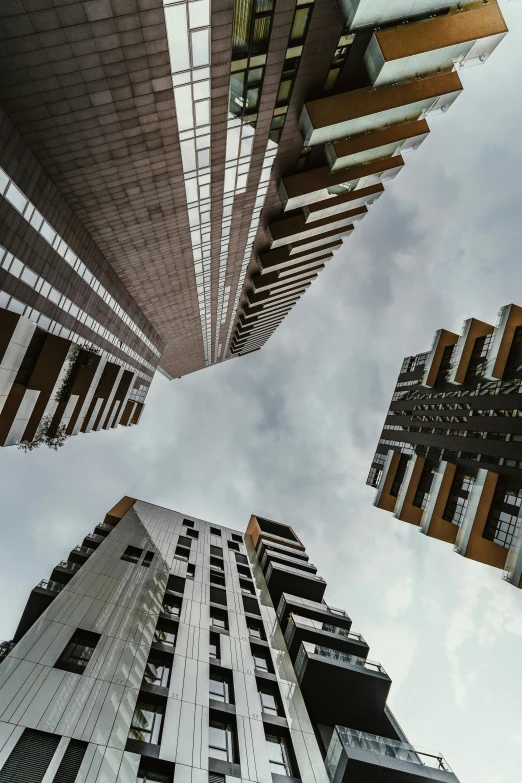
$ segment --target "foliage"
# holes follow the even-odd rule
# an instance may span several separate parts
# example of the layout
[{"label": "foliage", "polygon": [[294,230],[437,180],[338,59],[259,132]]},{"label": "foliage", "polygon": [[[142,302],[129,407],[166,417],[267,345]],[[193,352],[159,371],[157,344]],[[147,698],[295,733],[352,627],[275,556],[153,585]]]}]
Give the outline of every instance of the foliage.
[{"label": "foliage", "polygon": [[47,416],[43,418],[35,436],[32,441],[24,440],[17,447],[25,452],[29,452],[37,448],[43,444],[56,451],[63,446],[68,437],[66,430],[66,426],[61,424],[55,428],[51,428],[52,420],[52,416]]},{"label": "foliage", "polygon": [[99,349],[92,345],[85,345],[81,347],[77,345],[72,345],[69,361],[69,367],[55,398],[58,403],[66,403],[70,397],[78,374],[82,368],[90,366],[95,357],[99,354]]}]

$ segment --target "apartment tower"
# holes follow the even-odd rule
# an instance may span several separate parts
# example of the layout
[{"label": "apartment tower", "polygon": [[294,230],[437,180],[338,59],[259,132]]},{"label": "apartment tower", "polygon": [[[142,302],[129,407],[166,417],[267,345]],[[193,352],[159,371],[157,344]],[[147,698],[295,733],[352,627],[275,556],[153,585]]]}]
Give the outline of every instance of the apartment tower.
[{"label": "apartment tower", "polygon": [[252,515],[245,534],[150,504],[124,497],[43,583],[32,591],[12,642],[3,643],[0,667],[0,783],[150,783],[230,783],[240,779],[254,783],[428,783],[458,783],[441,754],[418,751],[410,743],[386,703],[392,681],[381,664],[368,660],[369,646],[360,634],[352,632],[349,614],[324,602],[325,584],[294,531],[286,525]]},{"label": "apartment tower", "polygon": [[368,478],[367,483],[377,489],[374,505],[393,513],[396,518],[417,526],[425,534],[453,544],[454,550],[463,556],[503,570],[502,578],[517,587],[522,587],[522,520],[520,513],[522,502],[522,307],[512,304],[500,308],[496,326],[471,318],[465,321],[460,335],[443,329],[436,332],[430,351],[406,358],[403,362]]},{"label": "apartment tower", "polygon": [[408,151],[417,149],[429,133],[428,119],[447,110],[463,89],[459,75],[467,65],[484,62],[508,31],[496,1],[406,0],[233,0],[72,0],[66,3],[41,0],[36,3],[2,3],[0,12],[0,306],[28,318],[42,330],[84,346],[94,344],[106,357],[139,377],[137,388],[145,392],[157,366],[171,379],[262,347],[382,192],[385,182],[400,173]]}]

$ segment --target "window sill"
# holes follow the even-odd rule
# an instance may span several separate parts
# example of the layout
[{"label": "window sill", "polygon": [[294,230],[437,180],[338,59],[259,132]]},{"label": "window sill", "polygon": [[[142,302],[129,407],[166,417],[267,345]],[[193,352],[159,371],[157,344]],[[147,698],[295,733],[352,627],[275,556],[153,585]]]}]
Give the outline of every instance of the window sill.
[{"label": "window sill", "polygon": [[227,762],[209,757],[209,772],[241,778],[241,769],[240,765],[231,762]]}]

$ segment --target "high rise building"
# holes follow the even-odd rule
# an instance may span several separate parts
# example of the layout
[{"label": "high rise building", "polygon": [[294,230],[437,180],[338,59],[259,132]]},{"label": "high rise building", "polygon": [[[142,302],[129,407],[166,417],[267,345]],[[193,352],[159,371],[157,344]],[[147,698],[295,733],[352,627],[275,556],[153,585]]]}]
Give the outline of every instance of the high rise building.
[{"label": "high rise building", "polygon": [[206,0],[40,0],[36,3],[0,4],[0,191],[1,229],[0,305],[37,321],[40,328],[94,343],[145,375],[153,373],[161,355],[161,371],[173,378],[261,347],[383,191],[383,181],[393,178],[404,165],[403,155],[423,142],[429,131],[427,118],[446,110],[462,90],[459,74],[466,65],[484,61],[507,32],[497,1],[378,0],[236,0],[224,4]]},{"label": "high rise building", "polygon": [[511,304],[500,309],[496,326],[471,318],[465,321],[460,335],[443,329],[436,332],[430,351],[404,359],[367,481],[368,485],[378,488],[373,505],[393,513],[396,518],[418,526],[424,534],[453,544],[454,550],[465,557],[502,569],[504,579],[517,587],[522,587],[522,408],[522,307]]},{"label": "high rise building", "polygon": [[360,634],[352,632],[349,614],[324,602],[325,585],[293,529],[283,524],[252,515],[245,535],[165,508],[124,497],[103,520],[31,594],[12,643],[3,643],[0,670],[0,783],[144,783],[226,783],[241,779],[258,783],[419,783],[430,781],[458,783],[441,754],[420,751],[411,745],[386,703],[392,681],[381,664],[368,661],[369,646]]}]

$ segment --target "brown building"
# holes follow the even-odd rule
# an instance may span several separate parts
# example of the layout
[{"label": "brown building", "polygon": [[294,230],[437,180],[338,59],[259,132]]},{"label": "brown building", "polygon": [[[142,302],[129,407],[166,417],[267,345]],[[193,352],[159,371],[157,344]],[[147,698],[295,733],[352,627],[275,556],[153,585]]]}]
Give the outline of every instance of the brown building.
[{"label": "brown building", "polygon": [[383,182],[398,175],[408,151],[417,148],[429,132],[427,118],[448,108],[463,88],[458,74],[467,64],[485,60],[507,31],[496,1],[452,4],[439,0],[343,0],[338,7],[330,0],[214,0],[73,0],[65,4],[41,0],[36,3],[0,3],[0,246],[0,306],[29,318],[46,330],[77,343],[96,346],[130,367],[147,387],[161,357],[161,371],[174,378],[262,346],[383,191]]},{"label": "brown building", "polygon": [[466,320],[461,335],[441,329],[436,334],[430,351],[404,359],[367,482],[377,489],[374,505],[419,528],[425,534],[453,544],[454,550],[465,557],[502,569],[504,579],[517,587],[522,587],[522,381],[522,308],[512,304],[501,308],[496,326],[471,318]]}]

